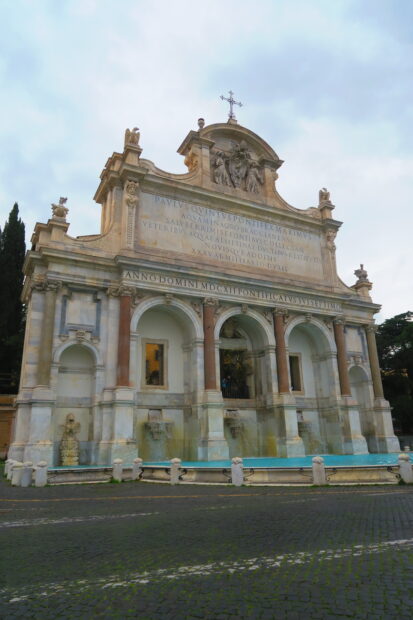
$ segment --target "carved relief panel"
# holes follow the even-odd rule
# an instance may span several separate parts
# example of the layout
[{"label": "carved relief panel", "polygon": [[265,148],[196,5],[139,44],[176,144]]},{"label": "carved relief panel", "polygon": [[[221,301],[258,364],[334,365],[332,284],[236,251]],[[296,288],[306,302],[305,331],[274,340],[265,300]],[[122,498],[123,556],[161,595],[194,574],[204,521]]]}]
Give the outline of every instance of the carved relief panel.
[{"label": "carved relief panel", "polygon": [[260,193],[264,180],[264,175],[263,168],[253,158],[246,142],[242,140],[238,142],[231,141],[229,147],[220,149],[215,149],[212,153],[211,167],[212,173],[212,180],[217,184],[244,190],[251,193]]}]

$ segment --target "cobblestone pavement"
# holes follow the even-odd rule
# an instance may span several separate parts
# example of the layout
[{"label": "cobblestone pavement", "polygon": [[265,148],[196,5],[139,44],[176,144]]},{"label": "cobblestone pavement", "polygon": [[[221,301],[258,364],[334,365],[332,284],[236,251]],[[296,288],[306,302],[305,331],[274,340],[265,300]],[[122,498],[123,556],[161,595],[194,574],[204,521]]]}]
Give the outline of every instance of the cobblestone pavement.
[{"label": "cobblestone pavement", "polygon": [[153,620],[167,618],[187,619],[198,618],[226,619],[317,618],[413,618],[413,487],[393,486],[309,488],[192,486],[182,485],[175,487],[140,482],[98,485],[76,485],[30,489],[12,488],[4,481],[0,484],[1,618],[135,618]]}]

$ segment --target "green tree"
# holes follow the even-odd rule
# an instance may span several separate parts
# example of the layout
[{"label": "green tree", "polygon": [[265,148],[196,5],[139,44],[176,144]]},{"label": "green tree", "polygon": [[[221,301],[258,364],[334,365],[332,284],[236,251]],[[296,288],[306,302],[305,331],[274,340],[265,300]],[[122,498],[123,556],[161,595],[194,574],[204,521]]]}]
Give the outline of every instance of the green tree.
[{"label": "green tree", "polygon": [[392,407],[392,414],[396,422],[395,426],[403,433],[408,434],[413,432],[413,312],[409,311],[384,321],[378,328],[377,335],[377,344],[381,367],[384,392]]},{"label": "green tree", "polygon": [[18,204],[15,202],[8,219],[0,236],[0,367],[0,393],[17,393],[18,389],[24,334],[24,308],[20,299],[23,283],[23,275],[22,271],[25,254],[25,227],[19,216]]}]

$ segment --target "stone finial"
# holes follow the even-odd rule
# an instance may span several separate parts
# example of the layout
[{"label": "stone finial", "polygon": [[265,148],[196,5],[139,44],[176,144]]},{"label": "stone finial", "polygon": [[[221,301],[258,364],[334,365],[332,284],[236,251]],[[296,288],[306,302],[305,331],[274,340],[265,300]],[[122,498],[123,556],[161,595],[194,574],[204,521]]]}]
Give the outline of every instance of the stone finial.
[{"label": "stone finial", "polygon": [[139,128],[135,127],[132,130],[132,131],[127,128],[125,131],[124,146],[124,147],[131,146],[139,146],[139,141],[140,137]]},{"label": "stone finial", "polygon": [[330,219],[332,211],[335,207],[331,201],[330,196],[330,192],[324,187],[319,190],[319,202],[318,207],[321,211],[323,219]]},{"label": "stone finial", "polygon": [[199,118],[198,121],[198,125],[199,131],[203,129],[205,125],[205,122],[204,118]]},{"label": "stone finial", "polygon": [[358,294],[364,297],[370,298],[369,292],[372,287],[372,283],[368,279],[368,272],[364,269],[364,265],[360,263],[360,268],[355,270],[354,273],[358,279],[355,284],[354,287]]},{"label": "stone finial", "polygon": [[357,283],[363,282],[367,282],[368,280],[368,274],[366,270],[364,269],[364,265],[362,264],[360,264],[360,268],[355,270],[354,273],[357,277],[358,279]]},{"label": "stone finial", "polygon": [[60,197],[59,199],[59,203],[57,204],[52,203],[51,208],[52,206],[52,218],[55,219],[59,220],[66,221],[66,216],[68,212],[69,211],[67,207],[65,206],[67,201],[67,197]]}]

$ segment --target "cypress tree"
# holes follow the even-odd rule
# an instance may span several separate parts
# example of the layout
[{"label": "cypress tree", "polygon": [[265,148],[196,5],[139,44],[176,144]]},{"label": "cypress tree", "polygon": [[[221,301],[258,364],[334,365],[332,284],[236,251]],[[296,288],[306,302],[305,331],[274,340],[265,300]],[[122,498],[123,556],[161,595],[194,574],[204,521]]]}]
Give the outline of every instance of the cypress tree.
[{"label": "cypress tree", "polygon": [[22,271],[25,254],[25,227],[19,216],[18,204],[15,203],[10,213],[0,238],[0,376],[0,393],[17,393],[18,389],[24,334],[24,308],[20,299],[23,283],[23,275]]}]

